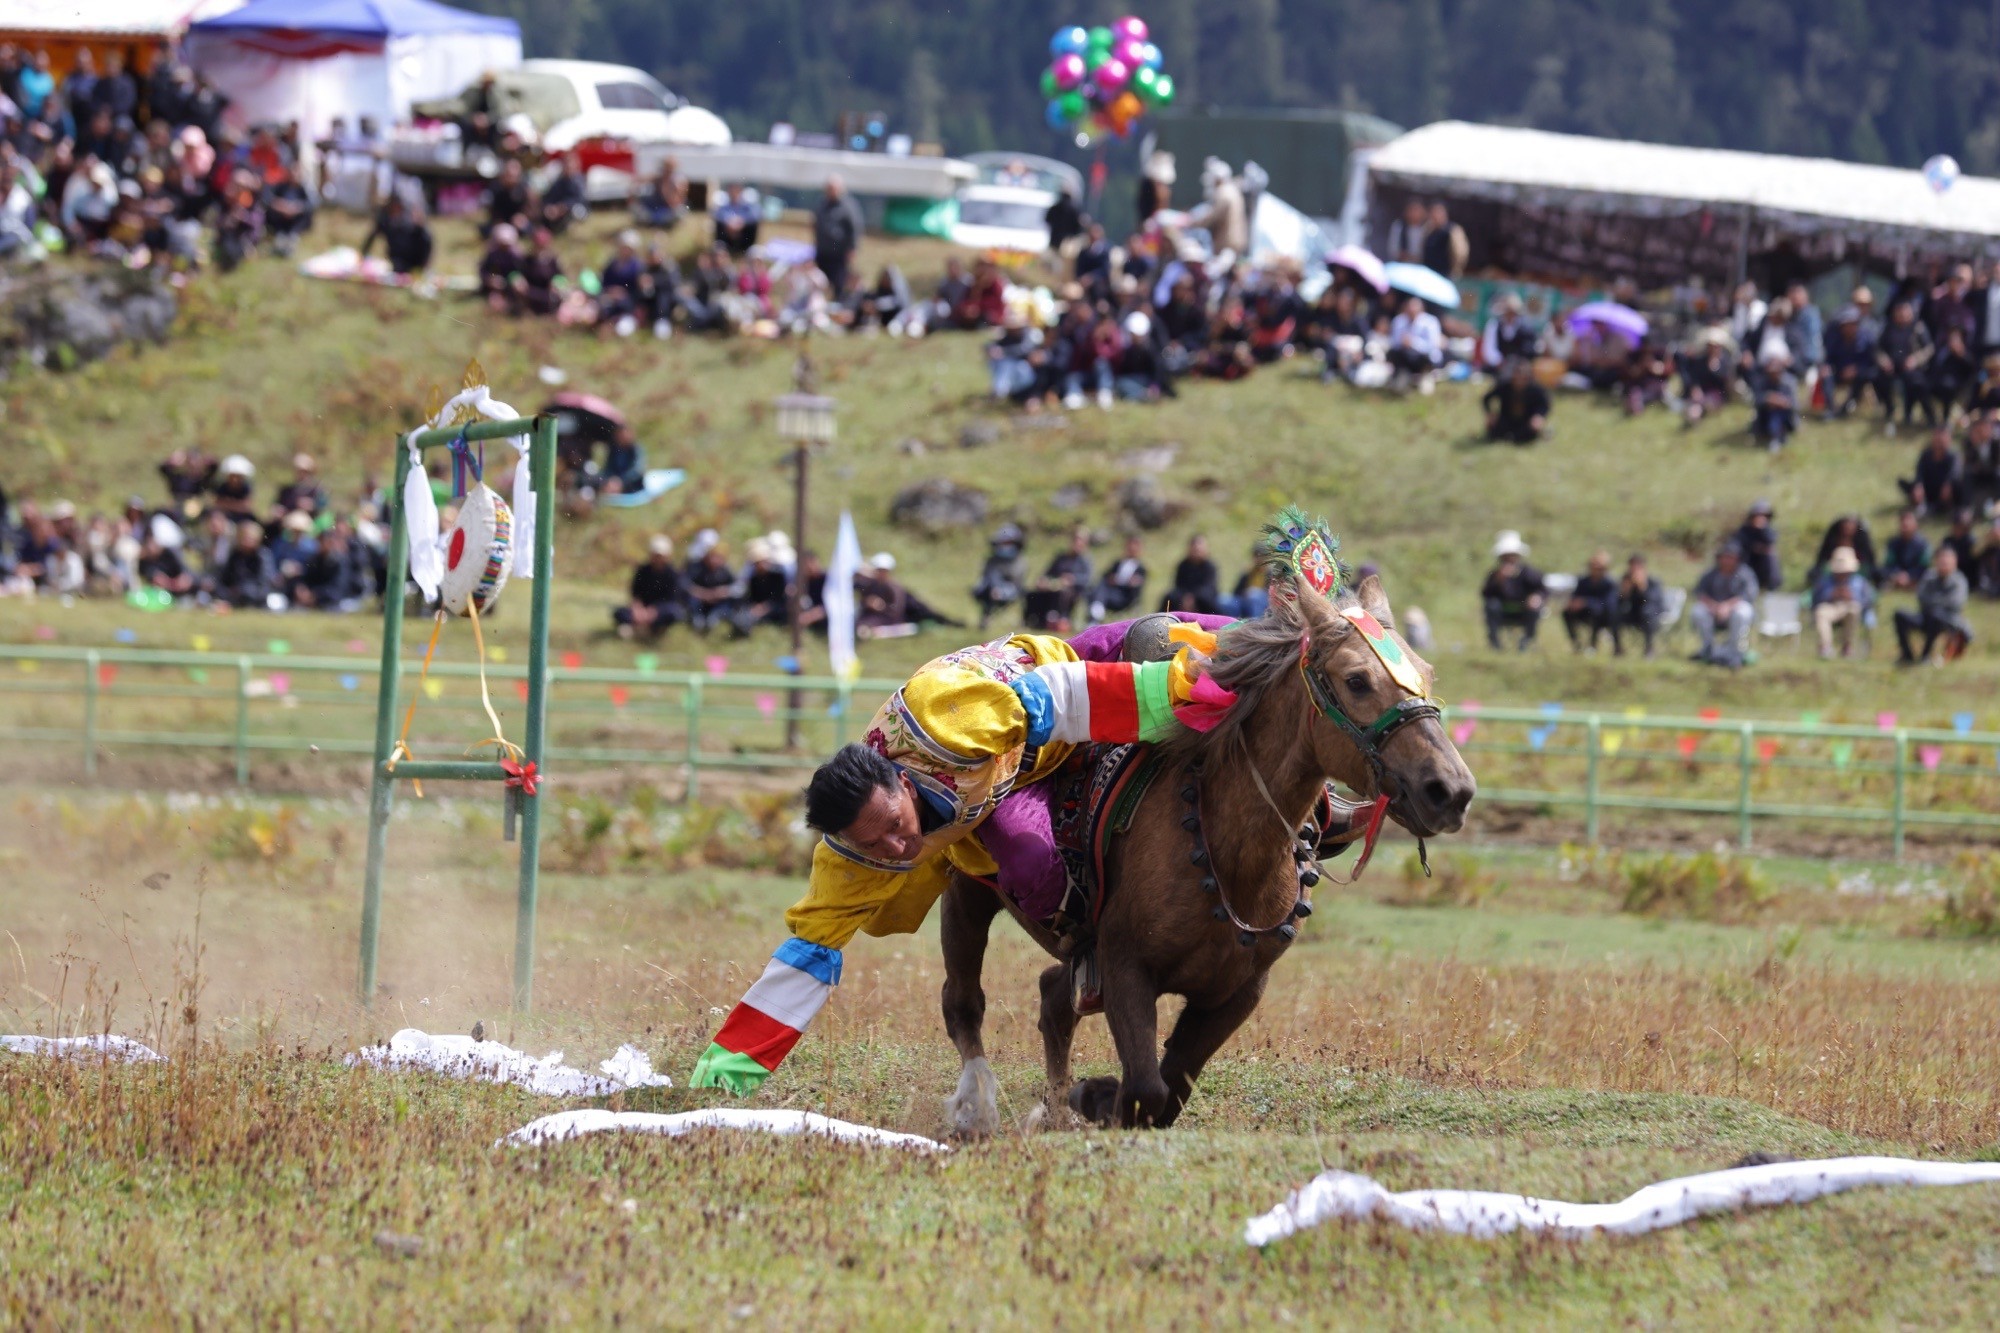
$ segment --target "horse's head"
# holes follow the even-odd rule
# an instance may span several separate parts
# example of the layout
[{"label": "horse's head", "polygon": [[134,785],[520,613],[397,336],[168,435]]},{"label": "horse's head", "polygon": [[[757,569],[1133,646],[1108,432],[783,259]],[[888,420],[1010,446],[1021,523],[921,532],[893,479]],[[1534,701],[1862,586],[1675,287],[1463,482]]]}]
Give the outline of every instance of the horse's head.
[{"label": "horse's head", "polygon": [[1402,640],[1379,580],[1371,575],[1336,602],[1302,586],[1272,612],[1300,622],[1305,692],[1317,714],[1310,729],[1315,755],[1324,770],[1359,790],[1391,796],[1390,815],[1419,838],[1460,830],[1476,790],[1474,777],[1441,725],[1437,705],[1430,699],[1435,671]]}]

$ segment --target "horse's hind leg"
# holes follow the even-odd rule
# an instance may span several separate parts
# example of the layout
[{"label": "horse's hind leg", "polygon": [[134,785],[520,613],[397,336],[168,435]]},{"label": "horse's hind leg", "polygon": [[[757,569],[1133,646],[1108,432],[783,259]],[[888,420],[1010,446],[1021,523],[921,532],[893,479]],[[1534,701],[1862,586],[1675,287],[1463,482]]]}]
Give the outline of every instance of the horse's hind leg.
[{"label": "horse's hind leg", "polygon": [[1056,963],[1045,969],[1040,978],[1040,1010],[1039,1027],[1043,1038],[1047,1084],[1045,1102],[1051,1112],[1061,1109],[1067,1099],[1072,1079],[1072,1048],[1078,1017],[1073,1004],[1070,963]]},{"label": "horse's hind leg", "polygon": [[956,876],[943,897],[940,921],[945,971],[942,998],[943,1015],[948,1035],[961,1056],[962,1068],[956,1091],[944,1102],[952,1134],[968,1137],[990,1135],[998,1129],[997,1082],[985,1056],[982,1035],[985,1000],[981,980],[991,923],[1002,907],[997,894],[977,883]]},{"label": "horse's hind leg", "polygon": [[1262,997],[1268,973],[1259,972],[1219,1005],[1207,1008],[1185,1007],[1166,1043],[1160,1071],[1167,1090],[1167,1102],[1158,1123],[1162,1128],[1172,1124],[1184,1107],[1205,1064],[1252,1013]]}]

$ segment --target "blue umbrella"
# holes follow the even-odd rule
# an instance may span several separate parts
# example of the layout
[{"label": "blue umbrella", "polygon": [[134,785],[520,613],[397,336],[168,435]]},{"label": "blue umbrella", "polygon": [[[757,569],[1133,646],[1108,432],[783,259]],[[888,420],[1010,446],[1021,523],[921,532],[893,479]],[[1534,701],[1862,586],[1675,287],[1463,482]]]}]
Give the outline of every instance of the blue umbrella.
[{"label": "blue umbrella", "polygon": [[1447,277],[1424,265],[1394,262],[1383,266],[1390,289],[1418,297],[1427,303],[1449,309],[1456,309],[1461,304],[1458,289]]}]

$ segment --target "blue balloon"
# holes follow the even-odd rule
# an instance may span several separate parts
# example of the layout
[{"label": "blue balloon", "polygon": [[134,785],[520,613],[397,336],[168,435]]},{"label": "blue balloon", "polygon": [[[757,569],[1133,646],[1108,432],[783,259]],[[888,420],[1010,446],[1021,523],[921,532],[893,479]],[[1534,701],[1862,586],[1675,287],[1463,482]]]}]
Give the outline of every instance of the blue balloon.
[{"label": "blue balloon", "polygon": [[1149,41],[1145,46],[1142,63],[1153,69],[1159,69],[1163,62],[1163,55],[1159,46]]},{"label": "blue balloon", "polygon": [[1074,53],[1082,54],[1088,46],[1088,32],[1080,26],[1069,26],[1057,30],[1049,43],[1052,56]]},{"label": "blue balloon", "polygon": [[1048,125],[1052,130],[1061,131],[1067,129],[1069,121],[1060,100],[1051,100],[1046,104],[1045,113],[1045,118]]}]

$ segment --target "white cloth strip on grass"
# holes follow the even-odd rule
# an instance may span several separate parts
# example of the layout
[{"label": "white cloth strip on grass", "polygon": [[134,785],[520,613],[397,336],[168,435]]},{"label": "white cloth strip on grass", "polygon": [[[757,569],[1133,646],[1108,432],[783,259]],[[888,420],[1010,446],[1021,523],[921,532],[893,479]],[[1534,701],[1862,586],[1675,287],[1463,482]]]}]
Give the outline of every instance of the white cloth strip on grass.
[{"label": "white cloth strip on grass", "polygon": [[520,1086],[543,1096],[604,1096],[641,1087],[671,1087],[670,1077],[653,1072],[648,1055],[634,1046],[622,1045],[614,1056],[600,1063],[600,1075],[565,1066],[560,1050],[538,1059],[496,1041],[476,1041],[468,1035],[433,1035],[413,1028],[395,1032],[386,1045],[367,1047],[347,1058],[348,1065],[362,1064],[386,1070],[433,1072],[453,1077]]},{"label": "white cloth strip on grass", "polygon": [[1438,1189],[1392,1193],[1367,1176],[1341,1171],[1324,1172],[1273,1210],[1246,1223],[1245,1242],[1261,1247],[1326,1221],[1381,1219],[1420,1231],[1439,1230],[1486,1239],[1518,1230],[1576,1237],[1596,1233],[1633,1235],[1674,1226],[1707,1214],[1798,1203],[1857,1188],[1887,1186],[1942,1186],[2000,1182],[2000,1163],[1928,1162],[1888,1157],[1862,1156],[1741,1167],[1664,1181],[1645,1187],[1618,1203],[1585,1204],[1490,1192]]},{"label": "white cloth strip on grass", "polygon": [[53,1038],[30,1035],[0,1035],[0,1049],[14,1053],[73,1057],[97,1054],[113,1059],[144,1062],[163,1061],[165,1057],[138,1041],[112,1034]]},{"label": "white cloth strip on grass", "polygon": [[715,1108],[671,1114],[587,1109],[562,1112],[535,1120],[496,1143],[531,1147],[603,1132],[631,1132],[676,1137],[711,1129],[745,1130],[783,1136],[798,1135],[821,1136],[844,1142],[927,1151],[949,1151],[947,1145],[918,1135],[895,1132],[799,1110],[763,1110],[739,1108]]}]

